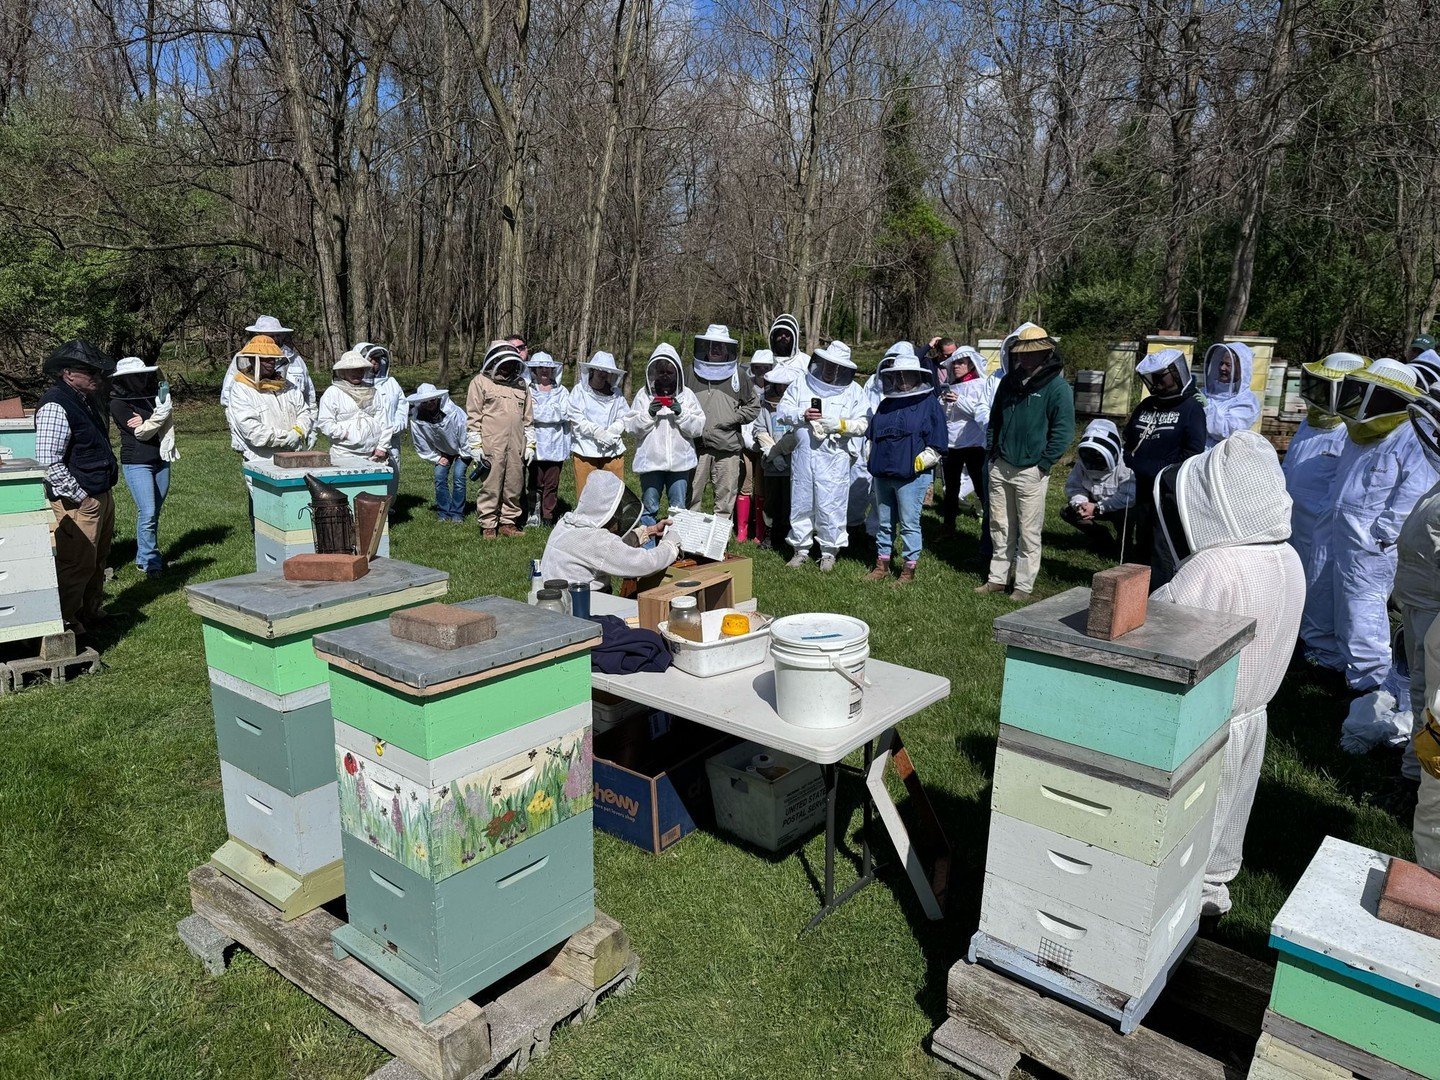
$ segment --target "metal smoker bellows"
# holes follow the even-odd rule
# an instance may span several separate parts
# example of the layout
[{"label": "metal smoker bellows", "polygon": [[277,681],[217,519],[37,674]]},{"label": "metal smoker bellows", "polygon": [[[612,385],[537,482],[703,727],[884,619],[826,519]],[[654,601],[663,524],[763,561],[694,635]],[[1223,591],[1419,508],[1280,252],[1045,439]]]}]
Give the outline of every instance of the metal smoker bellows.
[{"label": "metal smoker bellows", "polygon": [[307,474],[304,480],[311,496],[310,506],[316,553],[321,554],[356,554],[355,524],[348,497],[343,490]]}]

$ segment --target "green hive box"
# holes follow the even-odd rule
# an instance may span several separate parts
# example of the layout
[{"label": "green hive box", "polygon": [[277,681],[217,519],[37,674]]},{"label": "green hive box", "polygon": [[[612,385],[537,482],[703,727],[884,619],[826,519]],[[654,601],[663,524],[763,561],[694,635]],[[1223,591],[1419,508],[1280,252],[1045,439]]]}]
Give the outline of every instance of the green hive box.
[{"label": "green hive box", "polygon": [[388,494],[392,475],[388,466],[357,468],[331,467],[304,469],[283,469],[268,461],[251,461],[244,464],[244,473],[250,485],[255,520],[282,534],[312,530],[310,496],[304,477],[309,475],[341,489],[352,500],[357,493],[369,493],[383,496]]},{"label": "green hive box", "polygon": [[1230,717],[1241,648],[1254,637],[1254,620],[1165,603],[1151,603],[1145,624],[1113,642],[1096,641],[1085,634],[1091,590],[1079,587],[996,619],[994,636],[1007,648],[1000,720],[1005,724],[1152,769],[1171,771],[1181,767]]},{"label": "green hive box", "polygon": [[600,638],[599,624],[496,597],[483,597],[457,606],[495,616],[495,638],[450,651],[392,637],[386,624],[361,625],[317,635],[314,650],[331,665],[331,697],[336,706],[336,744],[349,922],[332,935],[338,952],[351,954],[413,997],[427,1022],[593,921],[593,888],[589,652]]},{"label": "green hive box", "polygon": [[[366,575],[355,582],[290,582],[272,574],[257,573],[186,587],[187,603],[202,618],[219,752],[227,778],[227,817],[231,838],[212,859],[216,866],[292,918],[344,893],[339,857],[323,867],[293,866],[275,854],[287,837],[270,835],[265,844],[255,842],[264,829],[293,820],[295,828],[326,834],[309,840],[329,842],[339,856],[339,825],[334,794],[336,779],[326,666],[315,655],[311,640],[316,631],[384,618],[389,612],[442,597],[448,585],[448,574],[411,564],[377,558]],[[319,800],[328,802],[327,813],[318,813]]]},{"label": "green hive box", "polygon": [[44,485],[44,469],[32,458],[10,458],[0,464],[0,517],[31,513],[49,508]]},{"label": "green hive box", "polygon": [[0,448],[8,450],[10,458],[36,458],[36,443],[35,424],[33,414],[22,418],[0,419]]},{"label": "green hive box", "polygon": [[1272,924],[1271,944],[1279,953],[1270,1006],[1274,1012],[1375,1057],[1427,1077],[1440,1077],[1440,941],[1380,920],[1376,908],[1390,857],[1328,836]]}]

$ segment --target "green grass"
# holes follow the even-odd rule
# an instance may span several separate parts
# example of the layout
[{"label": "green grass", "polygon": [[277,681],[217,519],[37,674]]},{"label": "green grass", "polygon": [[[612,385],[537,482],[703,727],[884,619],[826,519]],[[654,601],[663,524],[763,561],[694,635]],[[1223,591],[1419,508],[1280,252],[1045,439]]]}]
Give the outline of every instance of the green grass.
[{"label": "green grass", "polygon": [[[0,700],[0,1077],[362,1077],[387,1060],[383,1051],[246,953],[222,979],[207,978],[176,938],[174,924],[189,912],[186,873],[222,843],[225,827],[199,622],[186,608],[180,585],[254,570],[243,488],[218,409],[200,406],[180,412],[181,451],[161,532],[174,572],[150,583],[132,567],[133,508],[122,489],[103,675]],[[953,695],[901,727],[955,849],[953,913],[943,924],[928,923],[895,866],[814,932],[796,937],[816,906],[810,875],[820,872],[822,840],[811,837],[799,858],[771,859],[704,831],[657,858],[602,834],[596,840],[597,903],[624,924],[643,960],[636,992],[604,1007],[593,1024],[561,1031],[531,1077],[816,1076],[932,1076],[937,1071],[921,1045],[943,1016],[944,980],[977,923],[1002,660],[989,625],[1009,601],[974,595],[976,523],[966,519],[961,540],[928,550],[917,582],[907,589],[862,583],[863,564],[844,558],[833,575],[785,570],[775,554],[756,555],[756,586],[768,614],[828,609],[853,613],[871,623],[873,655],[947,675]],[[1233,913],[1221,926],[1229,942],[1263,957],[1268,923],[1327,832],[1403,856],[1410,853],[1409,826],[1368,804],[1386,779],[1386,762],[1346,757],[1335,748],[1344,697],[1296,670],[1271,709],[1271,738]],[[540,555],[544,535],[482,544],[474,528],[440,527],[429,510],[430,472],[406,449],[401,515],[392,532],[395,555],[451,572],[450,600],[490,593],[523,596],[528,558]],[[1085,583],[1104,563],[1052,515],[1039,587],[1042,595]],[[859,793],[842,787],[853,852]],[[839,884],[854,878],[851,863],[841,860]]]}]

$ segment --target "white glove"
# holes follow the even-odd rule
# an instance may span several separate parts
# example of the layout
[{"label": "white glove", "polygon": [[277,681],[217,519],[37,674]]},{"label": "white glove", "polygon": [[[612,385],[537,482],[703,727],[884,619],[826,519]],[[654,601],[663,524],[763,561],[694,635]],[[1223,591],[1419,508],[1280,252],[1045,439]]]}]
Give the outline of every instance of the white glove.
[{"label": "white glove", "polygon": [[606,429],[603,433],[610,443],[618,443],[622,442],[622,438],[625,431],[625,427],[623,422],[619,422]]},{"label": "white glove", "polygon": [[523,463],[528,466],[535,461],[536,453],[536,446],[532,444],[526,446],[523,453]]},{"label": "white glove", "polygon": [[940,461],[940,456],[934,449],[926,447],[916,458],[914,462],[915,470],[918,473],[927,471]]},{"label": "white glove", "polygon": [[485,455],[483,451],[482,440],[478,434],[471,434],[469,437],[469,449],[472,459],[477,460],[483,459]]},{"label": "white glove", "polygon": [[755,439],[763,452],[768,453],[775,445],[775,439],[767,432],[762,431],[755,434]]},{"label": "white glove", "polygon": [[661,407],[655,414],[656,418],[673,418],[676,414],[675,410],[669,407]]},{"label": "white glove", "polygon": [[810,429],[815,438],[820,439],[825,438],[827,434],[826,421],[822,420],[816,420],[808,422]]}]

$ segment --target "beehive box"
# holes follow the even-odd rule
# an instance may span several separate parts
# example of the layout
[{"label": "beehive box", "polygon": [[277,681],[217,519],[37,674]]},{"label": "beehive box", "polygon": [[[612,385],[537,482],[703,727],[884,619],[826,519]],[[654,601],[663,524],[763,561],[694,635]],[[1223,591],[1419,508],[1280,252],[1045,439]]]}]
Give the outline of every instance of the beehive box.
[{"label": "beehive box", "polygon": [[1090,589],[1076,588],[996,619],[995,638],[1007,647],[1000,720],[1005,724],[1154,769],[1176,770],[1229,720],[1241,648],[1254,636],[1254,621],[1172,604],[1151,605],[1146,624],[1114,641],[1104,642],[1086,635]]},{"label": "beehive box", "polygon": [[[313,553],[315,549],[313,530],[309,528],[291,531],[278,530],[264,521],[255,520],[254,525],[254,542],[257,572],[282,573],[285,560],[297,555]],[[390,535],[387,521],[384,527],[377,552],[378,556],[388,558],[390,554]]]},{"label": "beehive box", "polygon": [[36,454],[35,418],[31,414],[21,418],[8,418],[0,419],[0,448],[10,451],[8,455],[11,459],[23,458],[33,459]]},{"label": "beehive box", "polygon": [[51,534],[54,518],[45,495],[44,471],[34,459],[13,458],[0,462],[0,643],[58,633],[63,631]]},{"label": "beehive box", "polygon": [[244,473],[250,485],[255,520],[270,526],[272,532],[284,535],[311,531],[310,495],[304,479],[308,475],[339,488],[353,501],[355,495],[364,492],[383,496],[388,494],[392,474],[388,466],[376,464],[373,468],[333,467],[306,469],[286,469],[265,460],[245,462]]},{"label": "beehive box", "polygon": [[458,606],[494,615],[497,634],[490,640],[448,651],[392,636],[386,624],[354,626],[316,636],[314,649],[330,666],[332,708],[338,722],[335,755],[338,762],[349,924],[334,931],[333,942],[413,997],[428,1021],[594,920],[589,652],[601,635],[597,624],[497,597],[483,597]]},{"label": "beehive box", "polygon": [[1279,952],[1270,1005],[1271,1011],[1364,1052],[1427,1077],[1440,1076],[1440,941],[1380,920],[1377,910],[1389,856],[1328,836],[1272,924],[1270,943]]}]

